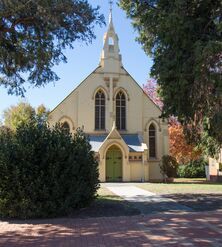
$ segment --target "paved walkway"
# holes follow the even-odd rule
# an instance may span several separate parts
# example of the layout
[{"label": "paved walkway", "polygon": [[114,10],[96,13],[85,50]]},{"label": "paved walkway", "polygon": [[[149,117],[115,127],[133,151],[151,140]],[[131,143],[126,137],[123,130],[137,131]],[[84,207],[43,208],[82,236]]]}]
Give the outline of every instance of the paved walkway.
[{"label": "paved walkway", "polygon": [[0,222],[0,246],[5,247],[83,247],[146,247],[150,246],[159,247],[185,247],[189,246],[194,247],[202,247],[209,246],[222,247],[222,211],[218,212],[192,213],[181,214],[177,213],[169,214],[159,214],[143,216],[121,217],[98,218],[80,219],[73,219],[67,218],[61,219],[30,221],[6,221]]},{"label": "paved walkway", "polygon": [[111,191],[115,194],[121,197],[125,200],[130,202],[131,203],[138,209],[139,209],[142,214],[149,214],[157,212],[168,211],[172,212],[179,211],[184,211],[188,212],[192,211],[192,209],[186,206],[180,204],[173,200],[172,199],[160,196],[146,190],[137,187],[129,183],[105,183],[100,186],[105,187]]}]

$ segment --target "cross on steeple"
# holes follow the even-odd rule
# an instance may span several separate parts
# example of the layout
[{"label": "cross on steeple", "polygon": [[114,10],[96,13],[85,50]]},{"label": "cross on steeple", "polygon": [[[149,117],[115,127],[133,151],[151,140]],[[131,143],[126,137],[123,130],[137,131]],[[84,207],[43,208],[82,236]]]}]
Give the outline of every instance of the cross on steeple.
[{"label": "cross on steeple", "polygon": [[110,7],[110,12],[112,12],[113,2],[112,0],[109,1]]},{"label": "cross on steeple", "polygon": [[111,0],[109,0],[110,10],[109,19],[109,23],[113,22],[112,21],[112,15],[113,1]]}]

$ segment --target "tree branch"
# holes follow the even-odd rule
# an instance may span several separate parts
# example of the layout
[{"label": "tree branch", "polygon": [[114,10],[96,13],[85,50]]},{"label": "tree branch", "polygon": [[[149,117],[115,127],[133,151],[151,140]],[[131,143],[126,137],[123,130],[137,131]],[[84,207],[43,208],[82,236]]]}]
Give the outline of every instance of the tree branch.
[{"label": "tree branch", "polygon": [[26,17],[24,18],[20,18],[16,20],[12,23],[11,27],[4,27],[4,25],[0,25],[0,32],[5,32],[3,33],[10,32],[14,31],[16,26],[20,24],[29,24],[34,23],[32,22],[36,19],[33,17]]}]

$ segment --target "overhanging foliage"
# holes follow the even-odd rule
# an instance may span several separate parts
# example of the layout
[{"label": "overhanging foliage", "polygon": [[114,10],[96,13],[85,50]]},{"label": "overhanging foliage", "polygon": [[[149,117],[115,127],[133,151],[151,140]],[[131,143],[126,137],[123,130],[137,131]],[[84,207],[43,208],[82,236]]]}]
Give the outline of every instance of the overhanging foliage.
[{"label": "overhanging foliage", "polygon": [[[218,144],[222,144],[222,141],[215,137],[221,134],[222,122],[217,120],[222,106],[222,0],[153,0],[139,1],[121,0],[120,5],[132,20],[134,26],[139,33],[138,41],[141,43],[146,53],[152,56],[154,63],[152,67],[151,76],[155,78],[160,88],[160,96],[164,103],[163,112],[163,117],[176,116],[183,125],[187,125],[194,132],[190,136],[194,137],[192,141],[200,142],[202,133],[207,132]],[[209,121],[208,125],[203,126],[204,121]]]},{"label": "overhanging foliage", "polygon": [[104,17],[98,13],[99,7],[92,7],[87,0],[14,0],[2,0],[0,3],[0,85],[4,86],[8,89],[8,93],[12,94],[23,95],[25,91],[24,83],[26,81],[33,86],[38,87],[43,86],[49,82],[55,81],[59,79],[57,75],[53,72],[52,67],[61,61],[66,62],[66,57],[63,52],[66,47],[73,48],[74,41],[78,40],[90,43],[95,36],[93,30],[94,25],[104,23]]}]

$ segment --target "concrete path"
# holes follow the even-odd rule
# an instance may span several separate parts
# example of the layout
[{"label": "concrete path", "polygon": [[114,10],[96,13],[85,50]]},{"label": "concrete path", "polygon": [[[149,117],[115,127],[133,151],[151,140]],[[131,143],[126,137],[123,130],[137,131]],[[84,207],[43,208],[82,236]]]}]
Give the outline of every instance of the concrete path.
[{"label": "concrete path", "polygon": [[188,212],[192,211],[192,209],[186,206],[179,204],[175,201],[171,199],[160,196],[146,190],[137,187],[131,183],[105,183],[101,185],[108,189],[115,194],[121,197],[125,200],[133,204],[133,206],[139,209],[142,214],[148,214],[152,213],[165,211],[169,212],[174,211],[184,211]]},{"label": "concrete path", "polygon": [[134,185],[126,183],[105,183],[101,185],[112,191],[115,194],[123,198],[128,201],[142,201],[140,202],[146,201],[149,197],[149,199],[155,195],[155,194],[146,190],[139,188]]}]

